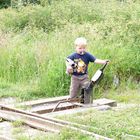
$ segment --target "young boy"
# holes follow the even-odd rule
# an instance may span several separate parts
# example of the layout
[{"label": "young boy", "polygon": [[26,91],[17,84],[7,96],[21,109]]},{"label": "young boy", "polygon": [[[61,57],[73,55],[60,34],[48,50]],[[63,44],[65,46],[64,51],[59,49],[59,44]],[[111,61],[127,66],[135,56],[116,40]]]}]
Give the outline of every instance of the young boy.
[{"label": "young boy", "polygon": [[[89,83],[88,74],[88,66],[89,62],[93,62],[99,64],[104,64],[108,61],[106,60],[104,60],[98,59],[94,56],[88,52],[86,51],[87,41],[84,37],[80,37],[76,39],[74,43],[75,45],[76,52],[67,57],[68,62],[66,62],[66,69],[67,73],[71,74],[72,75],[71,77],[70,94],[70,98],[74,98],[77,97],[78,93],[81,88],[85,87],[86,84]],[[84,103],[87,104],[90,102],[89,97],[85,97],[90,95],[84,95]],[[72,65],[69,65],[69,61],[71,64]],[[73,65],[72,63],[73,61],[74,63]]]}]

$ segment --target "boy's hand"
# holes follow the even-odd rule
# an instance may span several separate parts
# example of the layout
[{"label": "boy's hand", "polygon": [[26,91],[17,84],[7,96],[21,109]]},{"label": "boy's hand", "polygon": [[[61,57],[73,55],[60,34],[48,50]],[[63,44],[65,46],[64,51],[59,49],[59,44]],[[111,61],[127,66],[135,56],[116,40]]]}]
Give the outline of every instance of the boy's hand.
[{"label": "boy's hand", "polygon": [[67,71],[68,74],[72,74],[73,72],[73,68],[71,67],[67,67],[66,71]]},{"label": "boy's hand", "polygon": [[105,64],[111,62],[108,60],[96,59],[94,63],[101,64]]},{"label": "boy's hand", "polygon": [[110,62],[110,60],[105,60],[105,63],[109,64]]}]

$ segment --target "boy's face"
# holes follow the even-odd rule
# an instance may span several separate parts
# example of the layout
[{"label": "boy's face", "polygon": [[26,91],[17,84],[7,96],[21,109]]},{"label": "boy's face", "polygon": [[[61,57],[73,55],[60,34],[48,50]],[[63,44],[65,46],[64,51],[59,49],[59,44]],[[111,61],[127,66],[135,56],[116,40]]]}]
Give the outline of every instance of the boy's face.
[{"label": "boy's face", "polygon": [[76,52],[79,54],[83,55],[85,53],[86,49],[86,45],[76,45]]}]

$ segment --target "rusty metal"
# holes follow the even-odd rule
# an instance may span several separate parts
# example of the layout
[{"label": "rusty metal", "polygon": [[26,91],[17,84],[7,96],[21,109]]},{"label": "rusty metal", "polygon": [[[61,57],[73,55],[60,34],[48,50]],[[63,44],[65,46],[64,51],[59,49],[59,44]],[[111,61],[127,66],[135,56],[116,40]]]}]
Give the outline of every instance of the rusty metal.
[{"label": "rusty metal", "polygon": [[55,119],[44,117],[41,116],[33,113],[31,113],[17,109],[12,108],[1,105],[0,110],[0,117],[1,117],[6,120],[15,121],[20,119],[23,123],[28,124],[30,126],[41,130],[55,132],[59,133],[61,129],[65,127],[66,128],[77,131],[81,132],[81,133],[95,137],[96,139],[111,140],[113,140],[112,139],[99,135],[89,131],[85,130],[81,128],[75,127],[74,124],[69,122],[56,119]]},{"label": "rusty metal", "polygon": [[[54,112],[54,111],[53,111],[55,107],[53,107],[51,106],[50,108],[48,107],[40,109],[36,109],[32,110],[32,113],[43,114]],[[76,108],[81,107],[79,105],[73,104],[67,104],[69,105],[64,104],[63,106],[59,107],[56,108],[55,111],[60,111],[65,110]]]},{"label": "rusty metal", "polygon": [[18,105],[21,106],[36,106],[46,104],[54,104],[60,102],[58,101],[63,101],[67,99],[68,99],[69,96],[60,96],[62,97],[58,97],[52,98],[42,99],[30,101],[23,102]]},{"label": "rusty metal", "polygon": [[[80,98],[71,98],[67,99],[63,101],[59,101],[55,107],[52,111],[53,112],[57,109],[60,104],[68,102],[80,102]],[[77,106],[76,104],[75,107]]]},{"label": "rusty metal", "polygon": [[[56,103],[52,105],[54,106],[47,106],[47,108],[41,109],[36,110],[36,111],[37,112],[35,113],[25,111],[7,106],[3,105],[0,105],[0,117],[6,120],[13,121],[15,121],[19,119],[25,123],[26,124],[37,129],[43,130],[44,131],[48,131],[55,132],[59,133],[62,128],[69,128],[69,129],[78,131],[87,135],[89,135],[95,137],[96,139],[111,140],[113,140],[112,139],[102,136],[86,130],[86,126],[61,120],[48,117],[37,114],[35,114],[38,113],[42,113],[40,114],[62,110],[65,110],[78,107],[81,108],[86,109],[88,106],[83,104],[80,104],[80,98],[68,99],[67,100],[63,98],[62,100],[62,98],[56,101],[58,101],[57,103],[54,99],[51,103],[51,101],[50,99],[49,104]],[[115,101],[113,100],[104,99],[100,99],[98,100],[93,102],[93,104],[89,106],[91,107],[93,107],[93,108],[104,105],[115,106],[117,105]],[[38,105],[42,104],[39,100],[38,104],[39,103]],[[33,101],[32,103],[33,107],[35,104],[33,105]],[[44,101],[45,103],[47,102],[45,101]],[[62,104],[61,106],[59,105]]]},{"label": "rusty metal", "polygon": [[[55,111],[59,111],[71,109],[79,107],[81,107],[81,105],[75,104],[73,103],[80,102],[80,99],[78,98],[74,98],[72,99],[68,99],[62,100],[58,102],[56,103],[58,104],[53,104],[51,103],[46,105],[45,103],[43,106],[35,106],[31,108],[33,109],[29,110],[33,113],[42,114],[50,113]],[[62,104],[61,105],[61,106],[58,105]]]}]

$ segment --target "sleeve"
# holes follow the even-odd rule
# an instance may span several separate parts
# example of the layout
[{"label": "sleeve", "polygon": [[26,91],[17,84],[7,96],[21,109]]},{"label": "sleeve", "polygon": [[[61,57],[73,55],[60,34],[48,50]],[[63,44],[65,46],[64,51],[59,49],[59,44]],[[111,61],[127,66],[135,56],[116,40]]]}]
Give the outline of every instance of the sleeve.
[{"label": "sleeve", "polygon": [[68,58],[72,60],[74,60],[75,53],[74,55],[74,53],[72,54],[71,55],[66,58]]},{"label": "sleeve", "polygon": [[89,53],[88,54],[89,58],[88,56],[90,62],[94,62],[96,59],[96,57]]}]

